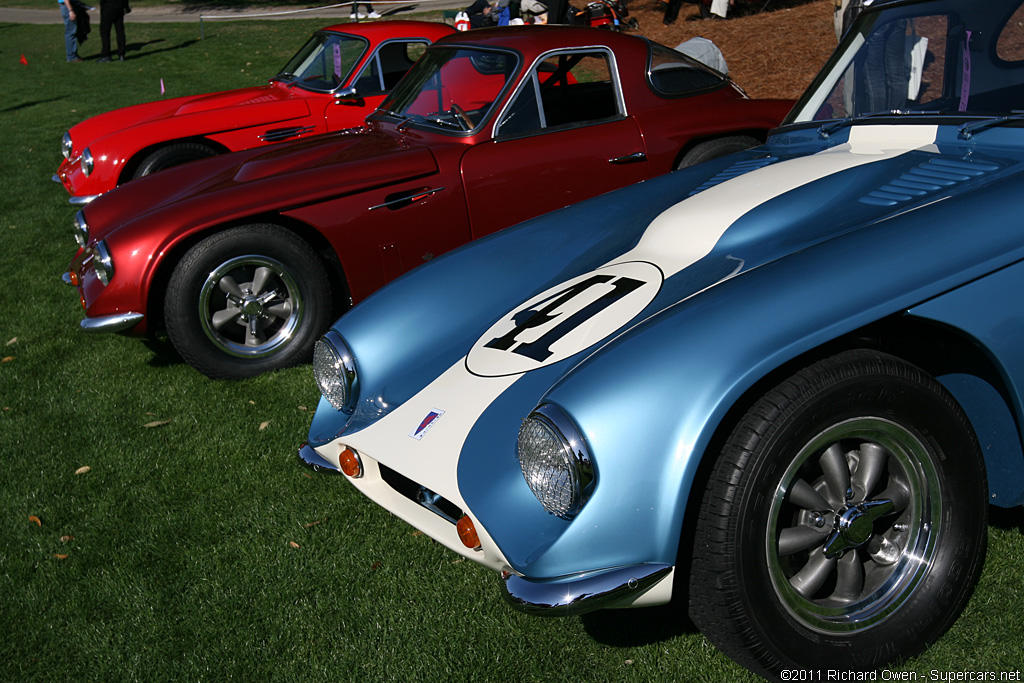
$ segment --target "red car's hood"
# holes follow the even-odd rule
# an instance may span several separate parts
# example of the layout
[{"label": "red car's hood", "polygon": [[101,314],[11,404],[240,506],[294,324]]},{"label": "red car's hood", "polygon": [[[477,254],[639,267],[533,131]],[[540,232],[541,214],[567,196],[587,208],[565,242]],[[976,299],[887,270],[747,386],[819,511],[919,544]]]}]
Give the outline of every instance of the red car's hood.
[{"label": "red car's hood", "polygon": [[[148,226],[156,220],[172,230],[222,222],[238,217],[299,206],[435,173],[438,167],[431,150],[424,146],[410,145],[399,136],[383,132],[362,130],[358,132],[342,132],[209,158],[138,179],[104,194],[89,205],[85,211],[94,236],[100,238],[110,232],[135,223]],[[139,222],[148,215],[155,218]]]},{"label": "red car's hood", "polygon": [[[254,115],[261,121],[248,121],[247,125],[290,119],[309,115],[310,109],[301,92],[289,87],[271,84],[210,94],[174,98],[125,107],[91,117],[71,128],[71,135],[77,149],[81,150],[98,139],[131,127],[140,126],[175,117],[193,115],[216,110],[244,107],[247,113]],[[234,116],[225,116],[225,122],[233,120]]]}]

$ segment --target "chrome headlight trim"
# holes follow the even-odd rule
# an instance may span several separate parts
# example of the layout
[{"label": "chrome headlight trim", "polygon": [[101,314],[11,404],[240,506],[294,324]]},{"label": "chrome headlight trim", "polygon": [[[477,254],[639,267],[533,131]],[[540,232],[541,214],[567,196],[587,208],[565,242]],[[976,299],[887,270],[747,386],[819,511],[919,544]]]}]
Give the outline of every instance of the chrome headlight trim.
[{"label": "chrome headlight trim", "polygon": [[88,244],[89,238],[89,227],[85,217],[84,212],[80,210],[75,215],[73,221],[73,228],[75,241],[80,247],[84,248]]},{"label": "chrome headlight trim", "polygon": [[358,377],[355,364],[354,356],[340,335],[331,329],[315,344],[313,362],[314,376],[321,393],[335,409],[347,413],[353,413],[358,394]]},{"label": "chrome headlight trim", "polygon": [[61,144],[61,149],[63,157],[67,160],[71,159],[73,152],[73,144],[69,130],[63,134]]},{"label": "chrome headlight trim", "polygon": [[519,430],[516,452],[524,478],[533,493],[548,512],[565,520],[571,520],[579,513],[591,495],[596,484],[596,469],[587,443],[571,419],[560,409],[551,404],[544,404],[535,409],[522,423]]},{"label": "chrome headlight trim", "polygon": [[81,160],[82,170],[87,178],[92,173],[94,166],[94,160],[90,148],[87,147],[82,153],[82,162]]},{"label": "chrome headlight trim", "polygon": [[98,278],[104,286],[108,285],[114,274],[114,268],[110,254],[105,242],[99,240],[93,248],[93,256],[91,265]]}]

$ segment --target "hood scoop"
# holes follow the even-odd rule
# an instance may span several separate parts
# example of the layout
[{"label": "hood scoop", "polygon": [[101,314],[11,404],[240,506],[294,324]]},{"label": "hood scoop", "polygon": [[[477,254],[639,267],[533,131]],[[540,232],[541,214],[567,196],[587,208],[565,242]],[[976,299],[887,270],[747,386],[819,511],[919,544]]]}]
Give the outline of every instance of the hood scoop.
[{"label": "hood scoop", "polygon": [[740,161],[724,169],[690,192],[689,197],[698,194],[710,188],[754,170],[766,167],[778,161],[778,157],[772,156],[768,156],[756,159]]},{"label": "hood scoop", "polygon": [[860,203],[876,206],[891,207],[915,200],[919,200],[932,194],[948,190],[962,183],[977,179],[999,170],[1001,166],[993,162],[973,159],[935,158],[924,162],[905,172],[876,189],[859,198]]}]

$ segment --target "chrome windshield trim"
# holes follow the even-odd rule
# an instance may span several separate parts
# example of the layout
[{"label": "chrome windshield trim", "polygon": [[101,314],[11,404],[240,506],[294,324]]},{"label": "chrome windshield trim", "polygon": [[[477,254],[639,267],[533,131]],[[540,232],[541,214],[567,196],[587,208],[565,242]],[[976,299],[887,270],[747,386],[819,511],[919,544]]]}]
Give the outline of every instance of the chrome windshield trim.
[{"label": "chrome windshield trim", "polygon": [[631,602],[651,588],[672,571],[672,565],[652,563],[622,567],[595,573],[585,573],[569,579],[545,582],[535,581],[511,573],[503,579],[507,601],[518,610],[537,616],[572,616]]},{"label": "chrome windshield trim", "polygon": [[133,327],[144,318],[144,314],[135,312],[128,312],[93,318],[85,318],[80,322],[80,326],[83,331],[90,332],[119,332]]}]

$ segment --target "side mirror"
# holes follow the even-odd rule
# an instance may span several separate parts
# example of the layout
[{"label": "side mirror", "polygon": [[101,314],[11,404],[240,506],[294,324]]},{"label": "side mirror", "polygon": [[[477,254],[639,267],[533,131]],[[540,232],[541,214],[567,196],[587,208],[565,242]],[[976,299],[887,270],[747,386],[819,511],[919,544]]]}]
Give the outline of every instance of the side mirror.
[{"label": "side mirror", "polygon": [[363,97],[357,95],[354,86],[334,93],[335,104],[349,106],[365,106],[365,101]]}]

